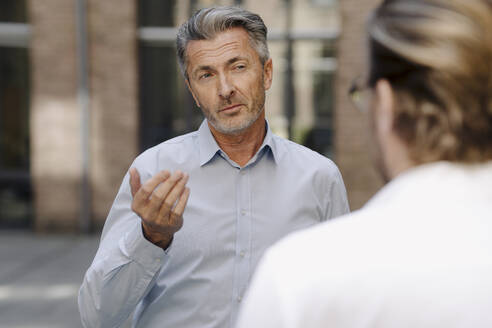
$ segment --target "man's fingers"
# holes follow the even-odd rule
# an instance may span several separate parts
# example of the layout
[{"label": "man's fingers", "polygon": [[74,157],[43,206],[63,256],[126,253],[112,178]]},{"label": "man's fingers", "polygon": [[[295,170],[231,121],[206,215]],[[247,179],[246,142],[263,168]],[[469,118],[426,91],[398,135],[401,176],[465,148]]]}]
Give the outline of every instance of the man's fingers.
[{"label": "man's fingers", "polygon": [[187,203],[190,191],[190,189],[186,187],[181,194],[179,199],[176,205],[169,215],[169,227],[175,231],[175,232],[179,230],[180,230],[183,225],[183,216],[182,216]]},{"label": "man's fingers", "polygon": [[134,197],[134,206],[139,208],[147,204],[149,197],[153,192],[159,184],[168,179],[170,175],[169,171],[161,171],[156,174],[142,185],[140,189],[136,193]]},{"label": "man's fingers", "polygon": [[182,220],[181,216],[184,211],[189,195],[189,189],[185,187],[189,179],[189,175],[178,170],[171,174],[167,171],[162,171],[151,178],[142,185],[140,185],[140,178],[138,173],[133,167],[130,171],[130,182],[134,199],[132,203],[132,208],[142,219],[148,225],[159,227],[165,230],[168,229],[178,231],[182,224]]},{"label": "man's fingers", "polygon": [[185,172],[182,178],[173,186],[164,200],[161,204],[159,211],[158,216],[163,219],[167,222],[171,215],[170,215],[179,197],[180,197],[184,190],[189,177]]},{"label": "man's fingers", "polygon": [[180,179],[170,191],[164,201],[163,207],[164,207],[169,210],[171,210],[180,196],[183,192],[185,188],[188,181],[189,176],[185,173],[182,179]]},{"label": "man's fingers", "polygon": [[187,187],[186,187],[180,197],[177,204],[176,205],[173,212],[178,216],[182,216],[183,213],[187,203],[190,193],[190,189]]},{"label": "man's fingers", "polygon": [[141,187],[140,176],[137,169],[133,167],[132,167],[129,172],[130,176],[130,185],[131,189],[132,197],[135,197],[135,195],[140,188]]},{"label": "man's fingers", "polygon": [[[171,189],[175,186],[178,181],[182,179],[183,175],[182,171],[175,171],[170,177],[155,189],[152,195],[148,204],[148,217],[150,218],[157,217],[161,218],[160,214],[161,207],[164,206],[164,202],[168,195]],[[168,215],[167,213],[163,215]]]}]

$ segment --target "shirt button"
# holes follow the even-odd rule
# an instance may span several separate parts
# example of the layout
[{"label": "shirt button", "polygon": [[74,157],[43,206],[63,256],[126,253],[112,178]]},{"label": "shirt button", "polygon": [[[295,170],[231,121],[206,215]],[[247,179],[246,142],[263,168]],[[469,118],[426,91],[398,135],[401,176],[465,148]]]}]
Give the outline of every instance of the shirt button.
[{"label": "shirt button", "polygon": [[237,302],[241,302],[242,300],[242,296],[238,296],[237,298]]},{"label": "shirt button", "polygon": [[244,216],[246,215],[246,210],[241,210],[241,215]]},{"label": "shirt button", "polygon": [[241,256],[239,257],[245,257],[245,252],[243,251],[241,251],[239,255]]},{"label": "shirt button", "polygon": [[245,170],[241,170],[240,173],[241,175],[245,175],[246,173],[246,171]]}]

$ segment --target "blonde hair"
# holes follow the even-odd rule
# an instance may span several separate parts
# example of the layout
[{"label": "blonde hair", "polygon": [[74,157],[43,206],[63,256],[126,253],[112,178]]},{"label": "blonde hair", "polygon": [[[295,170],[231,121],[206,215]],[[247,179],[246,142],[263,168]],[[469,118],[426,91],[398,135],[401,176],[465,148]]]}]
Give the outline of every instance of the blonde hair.
[{"label": "blonde hair", "polygon": [[492,0],[386,0],[374,13],[369,23],[369,40],[371,51],[371,68],[369,78],[369,85],[374,86],[378,79],[387,79],[393,87],[398,101],[395,110],[394,129],[410,149],[410,155],[416,163],[422,163],[443,160],[473,163],[492,159]]}]

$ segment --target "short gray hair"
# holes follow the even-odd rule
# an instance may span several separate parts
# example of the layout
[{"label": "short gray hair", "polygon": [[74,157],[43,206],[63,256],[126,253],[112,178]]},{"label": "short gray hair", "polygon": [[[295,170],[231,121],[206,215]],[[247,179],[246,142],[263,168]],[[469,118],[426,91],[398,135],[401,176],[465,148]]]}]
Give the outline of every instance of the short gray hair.
[{"label": "short gray hair", "polygon": [[269,58],[269,53],[267,43],[267,28],[260,16],[238,7],[231,7],[226,6],[222,7],[215,7],[205,8],[198,11],[187,21],[181,25],[178,31],[176,41],[178,62],[181,70],[186,79],[188,79],[187,72],[187,64],[186,47],[189,41],[196,40],[208,40],[212,39],[219,33],[234,27],[241,27],[245,29],[249,36],[251,45],[256,51],[263,66]]}]

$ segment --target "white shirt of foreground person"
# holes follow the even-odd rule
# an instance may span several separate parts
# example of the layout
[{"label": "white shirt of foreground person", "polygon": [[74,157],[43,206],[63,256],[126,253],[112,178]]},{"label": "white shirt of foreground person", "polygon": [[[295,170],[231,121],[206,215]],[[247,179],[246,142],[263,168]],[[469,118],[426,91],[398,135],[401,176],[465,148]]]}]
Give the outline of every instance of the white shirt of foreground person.
[{"label": "white shirt of foreground person", "polygon": [[188,185],[192,191],[183,216],[184,225],[174,236],[171,246],[166,251],[144,239],[140,219],[131,209],[131,193],[128,173],[124,179],[105,224],[97,254],[86,275],[79,294],[79,307],[84,325],[88,327],[118,327],[136,309],[132,325],[140,327],[212,328],[231,327],[235,321],[242,298],[256,264],[266,248],[288,233],[346,213],[349,209],[344,185],[337,167],[328,159],[304,147],[274,135],[268,127],[263,143],[254,157],[243,168],[230,160],[217,144],[205,119],[198,131],[172,139],[148,150],[138,157],[133,164],[145,181],[163,169],[174,171],[178,169],[189,173]]},{"label": "white shirt of foreground person", "polygon": [[291,235],[267,251],[254,277],[239,317],[238,328],[266,327],[271,328],[353,327],[404,328],[426,327],[445,328],[492,327],[492,162],[481,165],[464,165],[438,162],[409,169],[387,185],[362,209],[340,219]]}]

